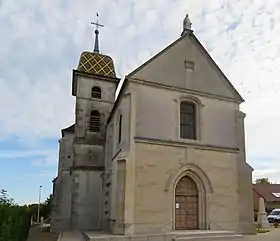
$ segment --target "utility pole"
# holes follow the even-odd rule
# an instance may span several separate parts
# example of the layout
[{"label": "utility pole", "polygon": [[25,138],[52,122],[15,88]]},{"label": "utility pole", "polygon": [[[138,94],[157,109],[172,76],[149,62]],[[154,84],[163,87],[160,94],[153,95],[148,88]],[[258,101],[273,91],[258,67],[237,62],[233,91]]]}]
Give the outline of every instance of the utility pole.
[{"label": "utility pole", "polygon": [[39,224],[40,220],[40,209],[41,195],[41,190],[42,186],[40,186],[39,189],[39,195],[38,199],[39,197],[38,202],[38,207],[37,220],[37,224]]}]

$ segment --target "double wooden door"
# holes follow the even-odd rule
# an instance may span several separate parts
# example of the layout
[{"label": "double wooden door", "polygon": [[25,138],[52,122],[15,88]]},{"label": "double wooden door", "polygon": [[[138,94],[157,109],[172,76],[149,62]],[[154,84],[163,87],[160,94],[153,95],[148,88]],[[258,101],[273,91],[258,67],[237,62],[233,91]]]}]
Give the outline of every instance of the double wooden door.
[{"label": "double wooden door", "polygon": [[196,184],[190,177],[184,176],[178,183],[176,187],[175,194],[175,229],[178,230],[195,230],[199,229],[198,224],[198,190]]}]

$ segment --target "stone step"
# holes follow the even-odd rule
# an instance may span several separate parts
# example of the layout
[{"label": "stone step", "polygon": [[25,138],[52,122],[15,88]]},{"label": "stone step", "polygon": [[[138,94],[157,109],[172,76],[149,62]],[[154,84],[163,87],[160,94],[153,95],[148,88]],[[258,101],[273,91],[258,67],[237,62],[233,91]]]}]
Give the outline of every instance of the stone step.
[{"label": "stone step", "polygon": [[243,236],[230,231],[214,231],[210,230],[208,231],[196,231],[184,232],[177,235],[173,238],[173,241],[182,241],[201,240],[221,240],[219,241],[226,240],[224,241],[231,239],[239,239]]},{"label": "stone step", "polygon": [[59,236],[57,241],[84,241],[86,240],[82,233],[80,232],[65,231],[61,232]]},{"label": "stone step", "polygon": [[228,237],[237,238],[235,237],[240,237],[243,235],[239,235],[231,231],[221,231],[205,230],[201,231],[197,230],[199,231],[187,231],[180,233],[179,233],[172,239],[175,240],[181,241],[185,239],[183,238],[194,237],[200,237],[204,238],[216,236]]},{"label": "stone step", "polygon": [[186,237],[174,238],[173,241],[184,241],[205,240],[214,241],[218,240],[221,241],[225,241],[235,239],[242,239],[242,235],[234,234],[232,235],[216,235],[198,236],[190,236]]},{"label": "stone step", "polygon": [[233,232],[225,231],[217,231],[205,230],[203,231],[180,231],[170,232],[158,234],[147,234],[127,236],[97,233],[93,232],[85,233],[84,232],[85,240],[90,241],[188,241],[197,240],[195,241],[203,240],[207,240],[211,241],[214,240],[225,241],[235,239],[242,239],[242,235],[239,235]]}]

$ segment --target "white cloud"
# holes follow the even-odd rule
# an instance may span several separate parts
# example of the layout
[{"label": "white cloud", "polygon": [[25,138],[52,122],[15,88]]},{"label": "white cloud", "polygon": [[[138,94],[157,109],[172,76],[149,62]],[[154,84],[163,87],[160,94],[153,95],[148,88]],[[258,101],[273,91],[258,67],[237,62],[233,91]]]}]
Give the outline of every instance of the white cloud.
[{"label": "white cloud", "polygon": [[7,150],[5,151],[1,150],[0,157],[0,159],[9,159],[26,158],[30,158],[36,156],[47,156],[51,153],[53,154],[54,151],[52,150],[30,150],[14,151],[12,152]]},{"label": "white cloud", "polygon": [[254,180],[255,180],[259,178],[268,177],[270,182],[273,183],[279,183],[279,181],[280,171],[275,170],[271,170],[270,169],[266,170],[258,170],[254,171],[254,176],[253,174]]},{"label": "white cloud", "polygon": [[0,46],[0,95],[2,100],[0,104],[0,137],[4,138],[10,135],[17,135],[28,138],[58,137],[60,129],[74,121],[74,100],[71,96],[71,70],[77,66],[80,51],[91,50],[93,45],[93,29],[89,22],[95,19],[95,12],[100,11],[101,21],[105,26],[101,31],[100,39],[102,52],[108,53],[114,58],[118,74],[122,76],[126,74],[181,35],[182,19],[188,11],[193,22],[193,27],[197,36],[206,47],[225,73],[245,98],[246,102],[241,108],[247,112],[246,125],[248,159],[253,166],[261,161],[257,157],[272,158],[271,163],[261,170],[256,170],[256,176],[260,173],[277,178],[276,173],[264,172],[274,166],[273,170],[279,170],[277,165],[279,153],[278,148],[280,129],[278,125],[280,115],[276,113],[280,102],[279,96],[280,84],[278,80],[280,73],[280,43],[277,38],[280,28],[280,1],[242,0],[216,0],[208,1],[201,0],[177,1],[157,0],[134,0],[96,1],[84,0],[77,1],[53,0],[21,0],[5,0],[0,3],[0,27],[1,31]]}]

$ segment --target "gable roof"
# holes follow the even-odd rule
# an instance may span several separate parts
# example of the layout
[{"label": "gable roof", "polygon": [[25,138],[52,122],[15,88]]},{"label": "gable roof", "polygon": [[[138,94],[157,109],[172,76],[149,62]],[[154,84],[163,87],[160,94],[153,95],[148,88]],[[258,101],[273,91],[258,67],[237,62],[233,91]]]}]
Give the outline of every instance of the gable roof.
[{"label": "gable roof", "polygon": [[194,34],[193,31],[188,31],[188,33],[183,35],[165,48],[157,54],[141,65],[129,74],[127,77],[130,78],[134,75],[139,71],[163,54],[175,45],[187,37],[189,37],[198,47],[205,55],[216,70],[219,72],[234,95],[239,102],[244,102],[244,100],[242,97],[232,84],[213,59]]},{"label": "gable roof", "polygon": [[265,201],[280,201],[280,197],[276,197],[273,193],[280,193],[280,184],[253,184],[253,190],[255,190],[259,195],[263,197]]}]

